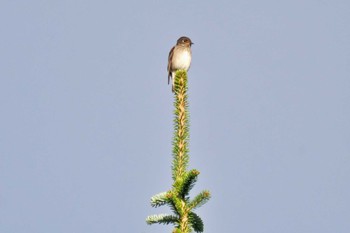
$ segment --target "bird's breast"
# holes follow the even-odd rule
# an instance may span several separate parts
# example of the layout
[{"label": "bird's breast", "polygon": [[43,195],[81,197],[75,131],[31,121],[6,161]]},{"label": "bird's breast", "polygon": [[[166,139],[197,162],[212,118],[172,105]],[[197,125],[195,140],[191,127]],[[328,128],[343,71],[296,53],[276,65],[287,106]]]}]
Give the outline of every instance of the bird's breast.
[{"label": "bird's breast", "polygon": [[174,54],[173,61],[173,69],[177,70],[181,69],[188,70],[190,66],[191,62],[191,54],[190,52],[185,50],[186,51],[178,51],[178,53]]}]

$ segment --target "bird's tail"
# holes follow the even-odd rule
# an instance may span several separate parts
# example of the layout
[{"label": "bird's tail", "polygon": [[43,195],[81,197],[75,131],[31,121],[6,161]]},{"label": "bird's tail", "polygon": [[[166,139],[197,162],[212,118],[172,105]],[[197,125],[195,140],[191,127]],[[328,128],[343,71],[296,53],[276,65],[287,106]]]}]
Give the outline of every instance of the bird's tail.
[{"label": "bird's tail", "polygon": [[168,86],[170,83],[170,79],[172,82],[172,91],[174,94],[174,76],[173,75],[175,74],[169,73],[168,78]]}]

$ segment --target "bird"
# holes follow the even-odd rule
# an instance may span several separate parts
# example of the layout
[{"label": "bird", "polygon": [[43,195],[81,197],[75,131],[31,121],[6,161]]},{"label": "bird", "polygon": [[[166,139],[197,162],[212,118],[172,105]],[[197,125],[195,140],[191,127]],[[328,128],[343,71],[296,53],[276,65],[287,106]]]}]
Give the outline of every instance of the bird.
[{"label": "bird", "polygon": [[176,44],[170,51],[168,57],[168,64],[167,68],[168,74],[168,86],[170,82],[171,79],[172,81],[172,92],[174,92],[174,87],[175,77],[176,71],[180,70],[184,70],[188,71],[190,67],[191,63],[192,56],[191,47],[194,43],[191,40],[191,39],[185,36],[183,36],[178,39]]}]

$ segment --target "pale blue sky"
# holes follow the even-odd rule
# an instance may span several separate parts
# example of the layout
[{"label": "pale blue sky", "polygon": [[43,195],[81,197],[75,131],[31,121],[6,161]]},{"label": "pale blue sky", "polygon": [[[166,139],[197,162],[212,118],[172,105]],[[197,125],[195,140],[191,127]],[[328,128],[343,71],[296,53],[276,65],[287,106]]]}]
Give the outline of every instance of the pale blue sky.
[{"label": "pale blue sky", "polygon": [[147,215],[170,212],[168,208],[152,209],[148,201],[154,194],[167,190],[171,185],[171,153],[173,97],[167,82],[166,68],[168,52],[180,36],[188,36],[194,41],[192,66],[189,72],[189,94],[191,121],[190,167],[202,171],[191,196],[204,189],[209,189],[214,197],[197,211],[204,221],[206,232],[235,233],[348,233],[350,228],[350,6],[349,0],[237,1],[46,1],[13,1],[1,0],[0,8],[0,233],[114,233],[118,232],[151,233],[171,232],[172,227],[159,225],[149,226],[144,222]]}]

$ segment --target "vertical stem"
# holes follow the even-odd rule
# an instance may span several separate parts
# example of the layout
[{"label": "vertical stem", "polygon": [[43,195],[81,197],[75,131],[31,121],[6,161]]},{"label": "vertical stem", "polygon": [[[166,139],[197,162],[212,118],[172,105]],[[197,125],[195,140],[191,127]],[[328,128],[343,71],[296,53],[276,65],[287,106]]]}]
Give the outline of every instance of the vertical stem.
[{"label": "vertical stem", "polygon": [[186,205],[184,201],[182,201],[182,205],[184,210],[183,213],[183,214],[180,219],[180,226],[181,232],[186,233],[190,232],[189,231],[189,226],[188,215],[188,211],[186,209]]},{"label": "vertical stem", "polygon": [[[177,184],[182,183],[184,179],[187,172],[187,168],[189,159],[188,150],[189,133],[189,129],[187,93],[187,75],[186,71],[177,71],[175,78],[175,97],[174,104],[175,110],[174,127],[175,129],[173,145],[173,158],[174,156],[173,165],[173,171],[174,187]],[[179,219],[179,227],[182,233],[186,233],[190,232],[189,220],[188,218],[189,210],[186,201],[176,192],[177,198],[181,199],[181,203],[179,207],[181,209]]]},{"label": "vertical stem", "polygon": [[173,165],[173,179],[177,180],[185,175],[188,163],[188,144],[189,136],[188,117],[188,113],[187,106],[188,108],[187,95],[187,73],[184,71],[177,71],[175,79],[175,98],[174,102],[175,110],[175,116],[174,123],[175,131],[173,144],[174,144],[173,154],[174,158]]}]

